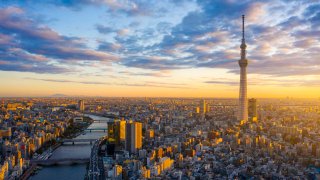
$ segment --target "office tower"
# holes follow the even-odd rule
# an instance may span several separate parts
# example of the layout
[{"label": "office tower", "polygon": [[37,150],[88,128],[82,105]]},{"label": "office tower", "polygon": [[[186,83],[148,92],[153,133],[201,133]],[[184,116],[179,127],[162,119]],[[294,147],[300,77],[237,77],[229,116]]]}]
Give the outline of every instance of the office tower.
[{"label": "office tower", "polygon": [[107,123],[108,125],[108,129],[107,133],[108,135],[108,139],[109,143],[115,143],[116,141],[115,133],[116,129],[116,127],[115,122],[109,122]]},{"label": "office tower", "polygon": [[84,111],[85,109],[84,100],[79,100],[78,104],[78,108],[80,111]]},{"label": "office tower", "polygon": [[141,149],[142,145],[142,123],[138,122],[132,122],[132,121],[126,124],[126,132],[125,149],[132,153],[136,153],[138,152],[137,150]]},{"label": "office tower", "polygon": [[120,133],[119,131],[120,138],[120,141],[125,141],[126,135],[125,137],[126,130],[125,132],[126,125],[126,121],[122,119],[122,121],[121,119],[118,123],[119,125],[119,129]]},{"label": "office tower", "polygon": [[123,172],[122,167],[121,165],[115,165],[113,168],[113,179],[116,180],[121,180],[122,178],[122,170]]},{"label": "office tower", "polygon": [[126,121],[124,120],[116,120],[113,122],[108,122],[108,141],[111,143],[115,143],[116,145],[120,145],[121,141],[124,141],[125,139],[125,129]]},{"label": "office tower", "polygon": [[247,75],[246,68],[248,64],[248,60],[246,58],[246,46],[244,34],[245,33],[244,28],[244,14],[242,17],[242,42],[240,47],[241,49],[241,58],[238,62],[240,67],[240,81],[239,100],[239,112],[238,119],[242,124],[242,122],[246,122],[248,119],[248,110],[247,91]]},{"label": "office tower", "polygon": [[254,98],[252,98],[248,100],[248,115],[251,120],[257,120],[257,100]]},{"label": "office tower", "polygon": [[209,113],[210,111],[210,106],[207,102],[206,104],[206,112]]},{"label": "office tower", "polygon": [[204,99],[203,98],[200,102],[200,112],[201,114],[205,114],[206,112],[206,103]]},{"label": "office tower", "polygon": [[200,112],[200,107],[196,107],[195,111],[198,115]]},{"label": "office tower", "polygon": [[146,131],[146,133],[145,138],[149,139],[153,139],[154,137],[154,130],[152,129],[150,129]]}]

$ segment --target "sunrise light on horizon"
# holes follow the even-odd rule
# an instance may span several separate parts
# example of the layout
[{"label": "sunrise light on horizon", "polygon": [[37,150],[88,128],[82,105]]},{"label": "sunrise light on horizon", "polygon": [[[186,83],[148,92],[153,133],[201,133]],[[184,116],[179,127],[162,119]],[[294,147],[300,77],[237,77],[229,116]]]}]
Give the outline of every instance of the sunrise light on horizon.
[{"label": "sunrise light on horizon", "polygon": [[319,98],[320,82],[319,67],[320,37],[320,3],[316,1],[230,1],[116,1],[110,0],[100,1],[96,0],[66,1],[14,1],[0,1],[0,80],[3,85],[0,89],[0,97],[13,97],[30,96],[35,97],[59,94],[71,96],[136,97],[198,97],[237,98],[239,94],[239,67],[241,36],[241,15],[246,14],[246,37],[248,65],[248,97],[263,98],[282,98],[286,97],[303,98]]}]

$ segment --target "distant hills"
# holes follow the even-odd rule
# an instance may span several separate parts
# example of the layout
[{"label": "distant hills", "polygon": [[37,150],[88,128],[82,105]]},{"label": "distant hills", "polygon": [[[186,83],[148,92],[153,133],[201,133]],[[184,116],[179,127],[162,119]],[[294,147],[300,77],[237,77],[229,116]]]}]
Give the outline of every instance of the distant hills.
[{"label": "distant hills", "polygon": [[68,97],[68,95],[62,94],[54,94],[52,95],[48,96],[50,97]]}]

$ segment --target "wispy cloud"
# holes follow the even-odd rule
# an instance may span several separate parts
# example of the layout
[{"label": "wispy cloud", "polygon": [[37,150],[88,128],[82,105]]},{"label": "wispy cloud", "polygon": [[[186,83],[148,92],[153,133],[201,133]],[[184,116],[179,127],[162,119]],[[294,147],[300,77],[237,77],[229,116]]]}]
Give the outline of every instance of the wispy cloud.
[{"label": "wispy cloud", "polygon": [[170,77],[170,75],[168,71],[152,72],[135,72],[125,71],[121,71],[117,73],[123,74],[129,76],[145,76],[160,77]]},{"label": "wispy cloud", "polygon": [[[283,79],[276,79],[272,78],[268,77],[270,78],[259,78],[261,79],[252,78],[248,81],[248,85],[253,86],[273,86],[292,87],[299,87],[303,86],[316,87],[320,86],[320,80],[316,79],[287,79],[289,78]],[[240,83],[239,80],[229,79],[218,79],[214,80],[204,81],[203,83],[209,84],[220,85],[235,86],[239,86]]]},{"label": "wispy cloud", "polygon": [[192,89],[189,87],[185,85],[187,84],[168,83],[158,82],[154,82],[148,81],[150,82],[136,83],[125,83],[127,82],[121,83],[116,83],[112,82],[112,83],[107,82],[95,81],[78,81],[62,79],[57,79],[39,78],[32,78],[28,77],[24,79],[49,82],[64,83],[73,83],[91,85],[100,85],[119,86],[127,86],[146,87],[151,87],[170,88],[175,88],[188,89]]}]

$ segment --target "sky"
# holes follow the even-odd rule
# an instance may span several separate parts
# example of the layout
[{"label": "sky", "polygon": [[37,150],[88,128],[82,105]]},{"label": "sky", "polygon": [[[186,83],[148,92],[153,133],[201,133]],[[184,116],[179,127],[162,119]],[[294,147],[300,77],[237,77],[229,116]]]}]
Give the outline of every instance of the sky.
[{"label": "sky", "polygon": [[271,0],[267,1],[237,0],[140,0],[133,1],[125,0],[9,0],[0,0],[0,97],[41,96],[49,96],[55,94],[64,94],[70,96],[143,97],[197,97],[236,98],[239,94],[239,67],[241,35],[241,15],[246,14],[246,35],[248,66],[248,97],[263,98],[281,98],[285,97],[304,98],[320,98],[320,0]]}]

